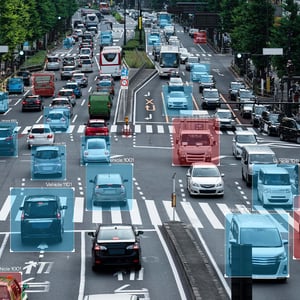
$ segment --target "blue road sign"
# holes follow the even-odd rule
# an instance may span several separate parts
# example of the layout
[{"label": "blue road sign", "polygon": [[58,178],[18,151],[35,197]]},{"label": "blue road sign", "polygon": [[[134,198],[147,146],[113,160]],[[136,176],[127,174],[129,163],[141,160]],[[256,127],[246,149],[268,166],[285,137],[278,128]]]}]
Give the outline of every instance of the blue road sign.
[{"label": "blue road sign", "polygon": [[128,76],[128,69],[124,67],[121,69],[121,77],[125,77]]}]

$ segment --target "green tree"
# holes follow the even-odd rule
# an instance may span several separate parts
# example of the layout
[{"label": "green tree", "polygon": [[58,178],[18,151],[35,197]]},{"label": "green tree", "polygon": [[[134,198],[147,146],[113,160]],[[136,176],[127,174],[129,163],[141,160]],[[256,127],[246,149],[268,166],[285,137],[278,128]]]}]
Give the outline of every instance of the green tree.
[{"label": "green tree", "polygon": [[271,41],[271,47],[278,48],[283,48],[283,56],[272,56],[272,63],[275,67],[280,78],[281,77],[287,74],[286,65],[288,60],[291,59],[293,63],[294,67],[294,74],[300,74],[300,22],[299,7],[291,0],[287,0],[285,5],[283,7],[285,12],[285,16],[281,18],[279,25],[274,27],[271,33],[272,38]]},{"label": "green tree", "polygon": [[252,0],[247,2],[243,2],[233,10],[232,21],[233,28],[230,32],[233,50],[237,52],[245,53],[249,54],[257,70],[260,72],[260,76],[263,76],[264,69],[267,65],[267,58],[262,55],[262,48],[269,47],[270,37],[270,29],[272,28],[274,20],[274,9],[268,0]]},{"label": "green tree", "polygon": [[9,48],[9,52],[2,56],[5,59],[10,59],[13,57],[13,53],[20,50],[23,43],[26,40],[29,21],[30,16],[27,9],[27,6],[25,5],[23,0],[2,0],[0,3],[0,12],[1,10],[0,25],[1,30],[0,33],[0,41],[2,45],[7,45]]},{"label": "green tree", "polygon": [[233,28],[233,22],[232,20],[233,16],[233,12],[234,8],[238,6],[240,2],[240,0],[222,0],[220,4],[220,14],[222,27],[224,32],[231,32]]}]

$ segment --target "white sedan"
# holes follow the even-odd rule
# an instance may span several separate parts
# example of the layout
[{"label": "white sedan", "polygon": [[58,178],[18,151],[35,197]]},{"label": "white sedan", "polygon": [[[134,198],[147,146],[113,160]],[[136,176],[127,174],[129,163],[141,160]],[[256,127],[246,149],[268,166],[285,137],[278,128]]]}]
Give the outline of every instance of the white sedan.
[{"label": "white sedan", "polygon": [[202,162],[192,163],[186,174],[187,182],[187,190],[191,196],[214,196],[212,195],[219,196],[224,196],[224,185],[223,178],[224,174],[221,174],[218,168],[215,164],[211,163]]},{"label": "white sedan", "polygon": [[27,137],[27,143],[29,150],[32,146],[49,145],[53,145],[55,140],[55,135],[48,124],[34,124],[28,132]]}]

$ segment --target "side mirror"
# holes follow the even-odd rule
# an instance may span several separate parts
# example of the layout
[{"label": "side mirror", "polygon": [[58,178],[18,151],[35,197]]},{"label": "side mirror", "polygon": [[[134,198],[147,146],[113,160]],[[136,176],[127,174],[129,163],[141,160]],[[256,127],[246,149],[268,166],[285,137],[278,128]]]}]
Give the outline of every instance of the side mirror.
[{"label": "side mirror", "polygon": [[62,210],[63,210],[67,209],[67,205],[64,205],[59,208]]},{"label": "side mirror", "polygon": [[88,236],[92,237],[93,239],[95,236],[95,232],[88,232],[88,234],[87,232]]}]

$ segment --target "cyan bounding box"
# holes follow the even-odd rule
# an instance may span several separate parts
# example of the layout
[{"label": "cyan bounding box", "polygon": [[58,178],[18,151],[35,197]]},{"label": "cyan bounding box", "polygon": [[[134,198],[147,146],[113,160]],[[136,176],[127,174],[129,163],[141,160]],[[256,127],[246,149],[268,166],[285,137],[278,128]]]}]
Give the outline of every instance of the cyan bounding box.
[{"label": "cyan bounding box", "polygon": [[[45,107],[44,110],[44,124],[48,124],[54,132],[57,131],[61,131],[63,132],[68,130],[70,123],[70,118],[71,118],[69,110],[65,107]],[[49,113],[54,110],[57,111],[64,111],[64,120],[58,119],[54,119],[48,118]]]},{"label": "cyan bounding box", "polygon": [[[225,221],[225,275],[228,277],[248,277],[251,269],[253,279],[281,279],[289,277],[289,249],[288,245],[289,235],[289,231],[288,214],[227,214]],[[251,266],[249,259],[249,250],[252,246],[252,253]],[[233,217],[237,222],[232,222]]]},{"label": "cyan bounding box", "polygon": [[4,156],[17,157],[18,155],[18,136],[17,127],[18,123],[17,122],[12,120],[11,122],[0,122],[0,135],[1,139],[0,144],[0,156]]},{"label": "cyan bounding box", "polygon": [[[74,226],[73,222],[74,206],[74,188],[10,188],[11,208],[11,220],[10,227],[11,231],[10,250],[16,252],[37,252],[41,251],[52,252],[69,252],[74,251]],[[44,200],[48,195],[53,198],[58,197],[61,204],[61,210],[56,210],[55,204],[48,205],[44,205]],[[27,205],[25,210],[24,204],[25,198],[30,196],[35,200],[35,204]],[[26,241],[22,241],[21,228],[21,218],[25,221],[23,229],[23,238],[26,237]],[[61,242],[59,238],[58,224],[63,224],[61,234]],[[47,222],[51,219],[51,228]],[[41,201],[38,201],[38,197],[41,197]],[[46,217],[48,221],[43,223]],[[23,206],[24,209],[20,210]]]},{"label": "cyan bounding box", "polygon": [[203,161],[206,162],[210,162],[216,165],[220,165],[220,134],[216,127],[218,127],[218,119],[201,115],[189,116],[189,113],[186,117],[172,118],[172,128],[174,145],[172,153],[172,163],[175,165],[188,166],[195,162]]},{"label": "cyan bounding box", "polygon": [[[169,116],[180,116],[180,110],[192,110],[193,108],[192,93],[192,85],[176,86],[163,85],[162,90],[164,98],[166,110],[166,114]],[[149,111],[151,111],[151,105],[149,105]],[[163,111],[163,116],[165,115],[165,111]]]},{"label": "cyan bounding box", "polygon": [[[80,159],[80,164],[83,165],[90,162],[86,162],[84,158],[84,153],[87,141],[87,140],[96,139],[104,139],[106,143],[108,151],[109,151],[109,157],[110,155],[110,146],[111,142],[110,141],[110,136],[108,135],[106,136],[102,135],[104,136],[98,135],[100,136],[81,136],[81,142]],[[107,164],[107,162],[97,162],[103,164]],[[95,162],[91,162],[89,163],[93,163]]]},{"label": "cyan bounding box", "polygon": [[298,194],[298,166],[294,164],[281,164],[253,164],[252,191],[252,205],[254,210],[263,210],[261,209],[273,210],[276,208],[293,209],[293,197]]},{"label": "cyan bounding box", "polygon": [[[40,146],[31,148],[31,178],[34,180],[66,180],[66,145],[55,144],[50,146]],[[40,157],[36,156],[37,152],[41,153]],[[53,150],[53,155],[51,154]]]},{"label": "cyan bounding box", "polygon": [[[86,195],[86,206],[87,210],[121,210],[126,211],[132,209],[133,189],[133,164],[88,164],[86,167],[86,186],[87,190]],[[114,176],[119,174],[122,177],[124,186],[126,190],[127,204],[122,201],[117,195],[121,195],[118,191],[114,192],[110,191],[100,190],[97,198],[93,196],[94,192],[98,193],[96,189],[97,183],[95,183],[95,177],[99,174],[107,179],[110,174]],[[107,183],[110,184],[110,180],[107,180]]]}]

